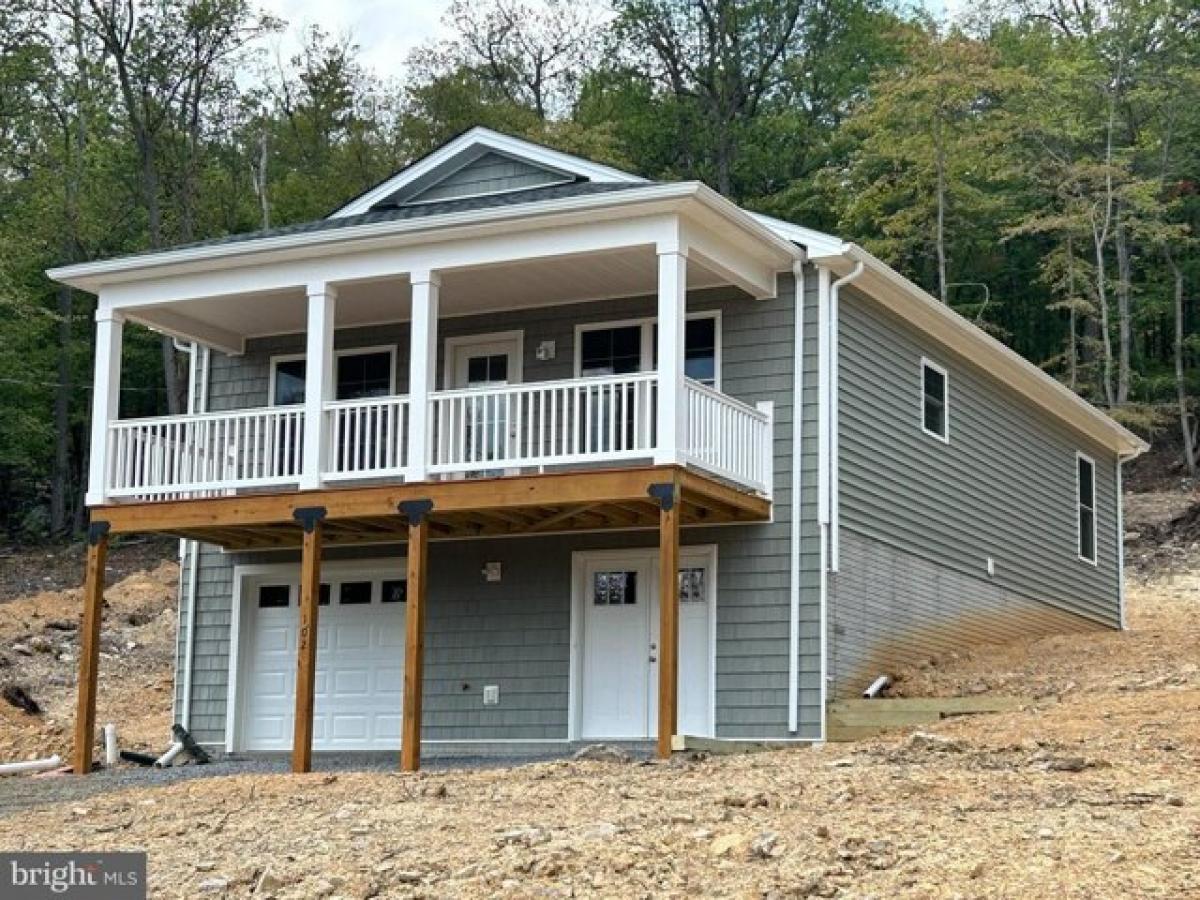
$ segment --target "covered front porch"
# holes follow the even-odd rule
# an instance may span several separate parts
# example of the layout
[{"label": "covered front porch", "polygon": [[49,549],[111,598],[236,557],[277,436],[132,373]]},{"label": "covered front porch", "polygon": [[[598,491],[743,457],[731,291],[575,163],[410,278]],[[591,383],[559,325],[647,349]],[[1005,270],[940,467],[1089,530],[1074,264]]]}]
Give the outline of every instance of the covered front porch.
[{"label": "covered front porch", "polygon": [[[419,767],[422,708],[423,658],[428,586],[452,575],[429,565],[428,542],[466,537],[535,535],[547,533],[657,530],[657,572],[678,572],[681,567],[680,528],[691,525],[763,522],[770,518],[770,504],[763,498],[734,489],[714,479],[675,465],[373,487],[347,487],[309,492],[115,504],[93,510],[85,591],[85,620],[74,765],[77,772],[91,771],[104,562],[109,540],[116,535],[147,532],[168,533],[230,548],[300,548],[298,604],[283,615],[299,615],[296,647],[292,758],[294,771],[308,771],[312,764],[316,653],[320,621],[323,550],[341,544],[404,545],[403,562],[396,556],[396,577],[406,574],[403,641],[403,698],[395,713],[402,718],[400,745],[403,769]],[[669,755],[679,712],[680,580],[666,577],[656,579],[657,744],[660,755]]]}]

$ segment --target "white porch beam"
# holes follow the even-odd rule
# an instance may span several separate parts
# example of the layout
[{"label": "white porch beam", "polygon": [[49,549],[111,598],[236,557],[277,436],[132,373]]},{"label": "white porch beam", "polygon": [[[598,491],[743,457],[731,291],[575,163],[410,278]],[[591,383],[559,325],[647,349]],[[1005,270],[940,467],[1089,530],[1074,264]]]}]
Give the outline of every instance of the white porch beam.
[{"label": "white porch beam", "polygon": [[743,241],[719,236],[709,229],[689,224],[685,231],[688,257],[694,263],[702,266],[726,281],[738,287],[757,299],[765,299],[777,296],[777,265],[750,253],[743,246]]},{"label": "white porch beam", "polygon": [[356,243],[352,250],[329,246],[321,256],[237,265],[233,260],[226,268],[204,271],[197,270],[106,287],[101,301],[114,308],[150,307],[166,303],[292,289],[318,281],[340,282],[388,277],[419,270],[441,271],[641,247],[651,248],[678,233],[677,216],[664,214],[632,219],[571,224],[553,224],[534,230],[511,233],[495,233],[454,240],[449,232],[446,239],[432,244],[395,246],[398,237],[369,248]]},{"label": "white porch beam", "polygon": [[334,341],[336,306],[336,290],[329,282],[317,281],[307,287],[308,309],[307,313],[305,391],[305,408],[302,470],[300,482],[301,489],[316,489],[322,486],[322,475],[326,468],[328,444],[324,422],[324,403],[334,397]]},{"label": "white porch beam", "polygon": [[108,436],[109,424],[119,416],[124,317],[110,310],[98,309],[96,315],[96,331],[88,488],[85,499],[87,506],[102,505],[106,500],[110,445]]},{"label": "white porch beam", "polygon": [[684,368],[686,313],[686,281],[687,257],[685,249],[677,241],[660,245],[658,257],[658,285],[657,308],[658,335],[657,404],[657,438],[654,457],[655,464],[679,463],[685,446],[686,408]]},{"label": "white porch beam", "polygon": [[426,268],[410,272],[411,294],[411,321],[410,344],[408,455],[406,477],[407,482],[427,480],[432,446],[431,440],[432,430],[430,395],[435,387],[438,340],[438,321],[440,278],[437,273]]},{"label": "white porch beam", "polygon": [[245,338],[236,332],[198,320],[173,310],[156,309],[145,314],[137,315],[130,315],[128,319],[173,337],[183,340],[196,342],[231,355],[243,355],[245,351]]}]

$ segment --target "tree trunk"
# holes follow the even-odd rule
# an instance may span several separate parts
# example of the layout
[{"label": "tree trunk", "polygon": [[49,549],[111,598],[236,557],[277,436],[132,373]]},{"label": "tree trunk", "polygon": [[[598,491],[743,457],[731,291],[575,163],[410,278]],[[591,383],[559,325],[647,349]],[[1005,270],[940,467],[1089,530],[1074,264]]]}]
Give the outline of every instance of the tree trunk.
[{"label": "tree trunk", "polygon": [[1068,234],[1066,247],[1067,257],[1069,320],[1069,331],[1067,355],[1069,386],[1073,391],[1077,391],[1078,379],[1078,330],[1076,300],[1076,289],[1073,246],[1073,239]]},{"label": "tree trunk", "polygon": [[58,342],[57,383],[54,400],[54,419],[55,449],[51,485],[50,508],[50,531],[53,536],[59,536],[69,530],[68,515],[68,501],[71,478],[70,439],[70,419],[72,320],[73,291],[63,284],[57,291],[59,320],[58,325]]},{"label": "tree trunk", "polygon": [[1131,324],[1131,263],[1127,229],[1124,222],[1120,220],[1120,211],[1118,207],[1118,222],[1115,232],[1115,241],[1118,269],[1117,297],[1118,309],[1118,367],[1116,401],[1119,406],[1125,404],[1128,400],[1130,390],[1132,337]]},{"label": "tree trunk", "polygon": [[946,192],[945,165],[945,154],[940,126],[934,126],[936,182],[936,244],[939,300],[945,305],[948,301],[947,268],[945,246],[945,196]]},{"label": "tree trunk", "polygon": [[1102,235],[1094,230],[1093,238],[1096,267],[1096,291],[1102,352],[1102,371],[1101,384],[1105,402],[1110,406],[1114,405],[1114,396],[1112,376],[1113,353],[1105,269],[1105,256]]},{"label": "tree trunk", "polygon": [[1192,419],[1189,408],[1185,376],[1184,347],[1184,316],[1183,289],[1184,285],[1182,271],[1174,259],[1169,248],[1164,248],[1164,257],[1172,273],[1174,285],[1173,301],[1175,322],[1173,348],[1176,388],[1184,452],[1184,462],[1188,477],[1194,479],[1197,471],[1197,449],[1193,442]]}]

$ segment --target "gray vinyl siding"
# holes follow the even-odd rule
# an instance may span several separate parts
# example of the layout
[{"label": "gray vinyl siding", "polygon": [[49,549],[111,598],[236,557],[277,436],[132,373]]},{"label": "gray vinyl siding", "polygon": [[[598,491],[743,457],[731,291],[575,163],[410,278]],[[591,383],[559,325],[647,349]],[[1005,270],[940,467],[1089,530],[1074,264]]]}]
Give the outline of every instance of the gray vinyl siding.
[{"label": "gray vinyl siding", "polygon": [[[832,669],[839,691],[862,688],[863,668],[974,641],[1010,638],[1014,621],[1024,622],[1024,629],[1120,625],[1115,454],[1083,437],[999,383],[993,376],[929,339],[871,300],[849,289],[842,294],[839,319],[840,571],[830,584],[830,634]],[[1096,460],[1098,564],[1081,561],[1077,553],[1076,451]],[[948,369],[949,444],[931,437],[921,430],[921,357]],[[987,576],[987,558],[995,561],[995,575]]]},{"label": "gray vinyl siding", "polygon": [[[690,294],[688,311],[721,310],[722,391],[750,403],[773,401],[775,418],[774,522],[764,524],[684,529],[684,543],[718,545],[715,723],[718,736],[817,738],[820,727],[820,620],[816,506],[816,279],[806,291],[806,362],[804,436],[799,733],[788,734],[792,391],[794,309],[792,279],[781,275],[778,299],[755,300],[729,288]],[[605,534],[439,543],[431,548],[431,590],[426,662],[425,736],[431,739],[545,739],[566,737],[571,551],[655,544],[653,531]],[[575,325],[655,315],[653,296],[440,320],[438,354],[443,354],[446,338],[520,329],[524,332],[524,381],[574,377]],[[208,547],[201,558],[192,728],[203,742],[224,743],[233,564],[240,562],[288,559],[275,554],[233,555]],[[244,357],[212,356],[209,405],[213,411],[266,405],[271,356],[303,352],[303,334],[252,340]],[[337,331],[336,348],[397,345],[397,392],[407,390],[407,324]],[[463,692],[462,682],[500,684],[504,702],[495,709],[480,706],[478,691]],[[506,573],[502,585],[483,585],[477,574],[485,559],[501,559]],[[536,348],[547,339],[555,342],[555,359],[537,361]],[[436,379],[443,381],[444,360],[439,358]]]},{"label": "gray vinyl siding", "polygon": [[424,190],[405,200],[404,202],[423,202],[452,199],[540,186],[569,180],[564,175],[496,152],[488,152]]}]

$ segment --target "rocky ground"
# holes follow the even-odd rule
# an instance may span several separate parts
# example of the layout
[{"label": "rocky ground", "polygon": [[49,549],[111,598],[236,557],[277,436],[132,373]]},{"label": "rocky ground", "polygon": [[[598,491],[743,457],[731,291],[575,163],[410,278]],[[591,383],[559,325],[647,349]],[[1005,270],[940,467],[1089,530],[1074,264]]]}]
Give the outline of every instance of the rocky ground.
[{"label": "rocky ground", "polygon": [[[75,709],[81,588],[37,590],[21,595],[25,585],[70,583],[70,570],[77,585],[82,574],[83,547],[77,546],[56,551],[14,555],[0,562],[0,684],[0,762],[69,754]],[[175,545],[159,543],[119,546],[110,556],[101,641],[98,708],[98,723],[119,722],[121,746],[161,751],[169,744],[176,619],[177,563],[162,559]],[[45,557],[46,581],[34,575],[32,558]],[[25,697],[36,704],[36,713],[23,703]]]},{"label": "rocky ground", "polygon": [[[249,774],[136,787],[4,814],[3,793],[31,788],[33,779],[10,779],[0,784],[0,849],[144,849],[149,853],[153,897],[1200,897],[1200,548],[1186,536],[1187,526],[1172,527],[1168,552],[1131,553],[1129,631],[1058,637],[979,649],[905,675],[900,686],[908,693],[996,692],[1037,698],[1019,712],[946,720],[936,728],[854,744],[735,757],[683,757],[661,764],[562,760],[510,769],[399,774],[338,771],[307,776]],[[125,582],[109,616],[137,610],[139,577],[157,581],[156,592],[170,590],[176,574],[167,566]],[[1181,510],[1159,501],[1156,524],[1133,516],[1131,531],[1136,534],[1180,520]],[[164,704],[169,696],[169,658],[154,678],[166,678],[163,694],[130,689]],[[0,645],[8,655],[9,633],[0,619]],[[123,689],[129,678],[118,678],[100,698]],[[0,741],[9,739],[9,719],[0,720]],[[12,617],[28,623],[35,605]],[[54,654],[21,657],[43,665]],[[166,728],[162,710],[147,719]],[[116,673],[121,655],[105,664]]]}]

